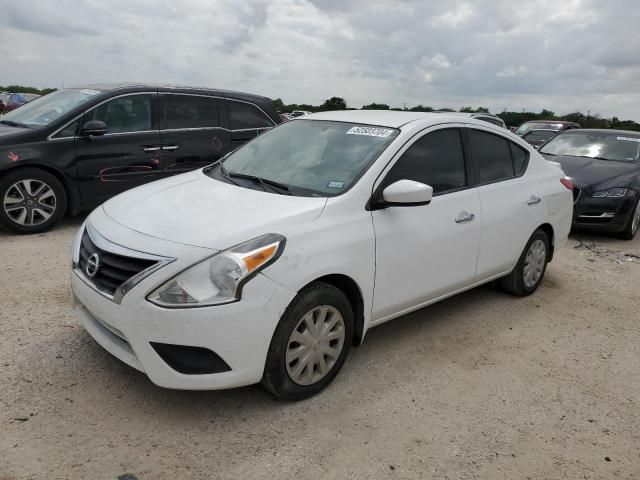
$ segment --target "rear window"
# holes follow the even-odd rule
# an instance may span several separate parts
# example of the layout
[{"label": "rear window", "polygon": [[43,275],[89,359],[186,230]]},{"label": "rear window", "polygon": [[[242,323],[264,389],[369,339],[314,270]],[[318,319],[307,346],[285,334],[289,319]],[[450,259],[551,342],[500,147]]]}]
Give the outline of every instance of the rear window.
[{"label": "rear window", "polygon": [[474,159],[477,167],[479,179],[478,179],[481,184],[510,179],[523,174],[526,169],[529,155],[526,150],[500,136],[478,130],[471,129],[470,133],[472,144]]},{"label": "rear window", "polygon": [[525,133],[530,130],[541,129],[546,129],[559,131],[563,129],[563,124],[557,123],[530,122],[526,122],[519,127],[514,133],[521,135]]}]

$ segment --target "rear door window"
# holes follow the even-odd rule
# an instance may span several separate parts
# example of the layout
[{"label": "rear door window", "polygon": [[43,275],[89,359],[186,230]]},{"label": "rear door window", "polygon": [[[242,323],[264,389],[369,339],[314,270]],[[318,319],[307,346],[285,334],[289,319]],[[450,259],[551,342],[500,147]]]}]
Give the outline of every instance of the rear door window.
[{"label": "rear door window", "polygon": [[473,157],[476,165],[479,183],[484,184],[510,179],[523,174],[526,168],[528,162],[529,154],[526,150],[503,137],[479,130],[471,129],[469,130],[473,152]]},{"label": "rear door window", "polygon": [[218,99],[204,96],[188,95],[171,94],[169,95],[164,95],[165,129],[180,129],[203,128],[220,127],[218,105]]},{"label": "rear door window", "polygon": [[413,143],[391,169],[384,182],[386,186],[403,179],[412,180],[429,185],[433,188],[434,194],[445,193],[449,191],[461,189],[467,185],[464,156],[460,132],[458,128],[449,128],[434,131],[425,135]]},{"label": "rear door window", "polygon": [[231,127],[232,130],[253,129],[268,128],[273,126],[273,122],[259,109],[255,105],[247,103],[229,100],[227,104],[228,113]]}]

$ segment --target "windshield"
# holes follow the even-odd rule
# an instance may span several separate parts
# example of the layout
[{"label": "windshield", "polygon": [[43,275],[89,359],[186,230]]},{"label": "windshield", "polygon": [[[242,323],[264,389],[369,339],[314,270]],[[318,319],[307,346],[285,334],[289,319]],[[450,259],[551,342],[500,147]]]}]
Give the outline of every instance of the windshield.
[{"label": "windshield", "polygon": [[279,126],[263,134],[228,156],[224,162],[224,166],[229,176],[233,179],[234,174],[248,175],[284,185],[291,189],[293,195],[296,188],[312,194],[324,196],[335,196],[348,189],[387,147],[398,134],[398,130],[384,127],[374,127],[341,122],[304,120],[295,120]]},{"label": "windshield", "polygon": [[56,91],[38,98],[3,116],[0,121],[10,121],[25,125],[30,127],[45,126],[56,120],[63,115],[102,92],[89,89],[65,89]]},{"label": "windshield", "polygon": [[539,152],[555,155],[565,155],[581,157],[597,158],[606,160],[625,161],[631,162],[640,160],[640,137],[631,133],[588,132],[574,133],[572,132],[559,135],[544,146]]},{"label": "windshield", "polygon": [[539,129],[549,129],[558,131],[562,129],[562,124],[556,123],[527,122],[518,127],[518,128],[514,133],[521,134],[530,130]]}]

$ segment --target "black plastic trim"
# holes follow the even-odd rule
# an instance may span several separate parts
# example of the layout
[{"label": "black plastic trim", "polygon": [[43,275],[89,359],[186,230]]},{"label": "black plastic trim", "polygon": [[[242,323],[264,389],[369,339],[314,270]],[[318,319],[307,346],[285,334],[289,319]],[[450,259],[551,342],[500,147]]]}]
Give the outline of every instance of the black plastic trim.
[{"label": "black plastic trim", "polygon": [[166,363],[174,370],[180,373],[190,375],[200,375],[221,373],[231,371],[230,366],[216,353],[206,348],[201,347],[149,342],[152,347],[165,363]]}]

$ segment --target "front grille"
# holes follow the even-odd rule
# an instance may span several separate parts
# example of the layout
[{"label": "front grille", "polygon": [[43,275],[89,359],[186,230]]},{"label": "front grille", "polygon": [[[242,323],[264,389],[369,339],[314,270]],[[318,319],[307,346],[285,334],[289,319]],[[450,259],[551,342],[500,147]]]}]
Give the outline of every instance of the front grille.
[{"label": "front grille", "polygon": [[[79,251],[79,260],[78,267],[89,281],[93,282],[98,289],[107,293],[113,296],[118,288],[123,284],[136,275],[157,263],[156,261],[126,256],[113,253],[104,250],[95,245],[86,230],[83,234]],[[97,254],[98,258],[98,266],[93,277],[87,271],[87,264],[88,260],[93,254]]]},{"label": "front grille", "polygon": [[573,191],[573,199],[575,204],[578,200],[582,192],[582,190],[580,187],[576,186],[574,186]]}]

